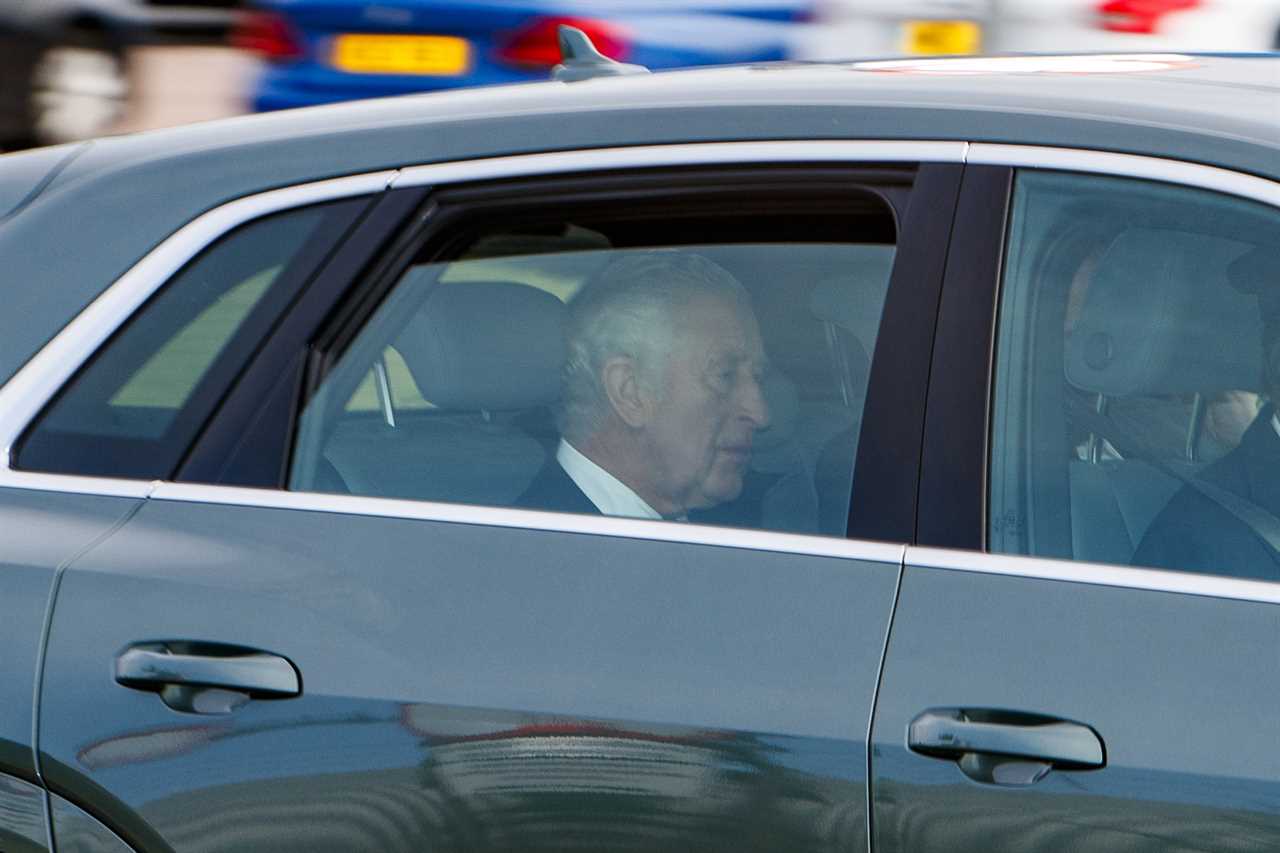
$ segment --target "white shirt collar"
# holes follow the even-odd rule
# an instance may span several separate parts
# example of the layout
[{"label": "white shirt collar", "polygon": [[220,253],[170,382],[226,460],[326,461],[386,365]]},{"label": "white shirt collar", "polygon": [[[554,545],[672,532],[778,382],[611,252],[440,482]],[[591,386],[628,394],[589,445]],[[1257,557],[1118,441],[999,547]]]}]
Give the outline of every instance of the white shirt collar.
[{"label": "white shirt collar", "polygon": [[1274,431],[1280,436],[1280,412],[1273,412],[1271,423]]},{"label": "white shirt collar", "polygon": [[632,490],[604,469],[584,455],[565,440],[561,438],[556,455],[557,461],[568,475],[600,512],[606,515],[650,519],[662,519],[660,515]]}]

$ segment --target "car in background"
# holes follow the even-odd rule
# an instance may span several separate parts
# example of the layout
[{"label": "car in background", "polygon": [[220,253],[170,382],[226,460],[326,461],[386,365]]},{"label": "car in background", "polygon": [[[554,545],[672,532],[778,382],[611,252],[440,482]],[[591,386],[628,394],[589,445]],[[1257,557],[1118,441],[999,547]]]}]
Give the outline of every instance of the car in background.
[{"label": "car in background", "polygon": [[568,23],[586,32],[600,51],[611,58],[656,69],[787,59],[803,24],[812,17],[813,0],[444,0],[388,0],[372,3],[349,0],[257,0],[232,36],[233,43],[261,55],[268,63],[249,99],[254,110],[269,110],[369,97],[479,85],[545,80],[560,56],[556,27]]},{"label": "car in background", "polygon": [[122,116],[131,89],[128,48],[160,38],[219,38],[228,30],[237,0],[34,0],[0,0],[0,151],[84,139],[103,133]]},{"label": "car in background", "polygon": [[1266,51],[1280,49],[1280,0],[902,0],[818,0],[813,20],[797,51],[797,57],[822,60],[913,55],[1087,51],[1110,52],[1147,51]]}]

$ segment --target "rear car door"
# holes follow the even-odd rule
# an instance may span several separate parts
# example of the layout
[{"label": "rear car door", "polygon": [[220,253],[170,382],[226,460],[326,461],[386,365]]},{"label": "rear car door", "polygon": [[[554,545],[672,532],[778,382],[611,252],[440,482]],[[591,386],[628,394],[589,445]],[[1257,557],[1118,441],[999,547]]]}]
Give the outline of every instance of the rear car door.
[{"label": "rear car door", "polygon": [[1270,182],[1162,160],[974,146],[951,255],[943,297],[922,469],[919,547],[909,547],[872,731],[873,846],[876,851],[1141,851],[1274,850],[1280,843],[1280,759],[1274,710],[1280,694],[1280,591],[1268,450],[1276,438],[1269,400],[1275,397],[1275,258],[1280,256],[1280,191]]},{"label": "rear car door", "polygon": [[[249,221],[197,258],[133,320],[139,330],[186,325],[165,318],[166,295],[185,305],[190,281],[214,282],[209,306],[251,300],[223,353],[251,340],[247,361],[214,357],[185,402],[157,414],[140,379],[119,388],[95,376],[137,377],[159,360],[124,329],[39,417],[17,450],[17,468],[51,466],[75,451],[93,465],[95,406],[131,398],[139,410],[110,420],[119,452],[114,476],[158,479],[129,523],[66,569],[53,612],[42,691],[39,757],[47,784],[143,850],[552,849],[857,849],[867,846],[866,734],[906,537],[913,526],[927,359],[959,174],[959,146],[825,146],[819,156],[798,144],[637,149],[403,170],[393,190],[349,225],[345,242],[310,273],[284,312],[267,278],[294,275],[297,258],[244,264],[236,236],[258,254],[287,252],[288,240],[258,230],[299,226],[296,209]],[[769,367],[708,380],[742,382],[756,432],[739,489],[676,521],[622,518],[526,501],[535,478],[559,457],[560,317],[578,292],[615,261],[694,256],[736,281],[757,323]],[[187,422],[199,438],[159,462],[145,441]],[[213,411],[188,410],[215,388]],[[341,199],[315,215],[342,216]]]}]

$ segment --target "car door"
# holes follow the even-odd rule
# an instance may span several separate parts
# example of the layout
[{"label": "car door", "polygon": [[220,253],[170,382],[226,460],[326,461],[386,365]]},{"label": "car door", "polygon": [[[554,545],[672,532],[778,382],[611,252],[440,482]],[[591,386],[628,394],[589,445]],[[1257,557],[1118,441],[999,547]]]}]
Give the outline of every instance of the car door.
[{"label": "car door", "polygon": [[1161,160],[975,146],[954,236],[949,271],[944,291],[924,453],[918,547],[909,547],[872,732],[873,848],[878,851],[1131,851],[1272,850],[1280,843],[1280,767],[1274,711],[1280,690],[1280,574],[1275,569],[1274,518],[1261,491],[1232,492],[1241,463],[1264,480],[1273,472],[1251,449],[1273,440],[1266,364],[1275,269],[1263,261],[1280,250],[1280,192],[1269,182]]},{"label": "car door", "polygon": [[[42,690],[40,761],[51,790],[85,807],[140,850],[557,849],[856,849],[867,846],[866,737],[905,536],[913,525],[924,385],[951,212],[959,183],[958,146],[829,148],[819,163],[797,145],[638,149],[408,169],[259,339],[208,416],[168,415],[197,423],[199,438],[179,455],[129,522],[66,569],[52,618]],[[646,520],[528,504],[531,480],[560,454],[556,420],[561,368],[557,316],[611,263],[637,259],[717,270],[757,320],[770,368],[732,374],[744,386],[756,434],[739,486],[677,520]],[[23,440],[36,465],[63,458],[55,445],[89,416],[79,403],[96,385],[82,373]],[[155,354],[131,353],[127,334],[94,360],[108,376],[117,350],[145,367]],[[280,251],[274,237],[256,242],[254,251]],[[184,293],[182,274],[159,295]]]}]

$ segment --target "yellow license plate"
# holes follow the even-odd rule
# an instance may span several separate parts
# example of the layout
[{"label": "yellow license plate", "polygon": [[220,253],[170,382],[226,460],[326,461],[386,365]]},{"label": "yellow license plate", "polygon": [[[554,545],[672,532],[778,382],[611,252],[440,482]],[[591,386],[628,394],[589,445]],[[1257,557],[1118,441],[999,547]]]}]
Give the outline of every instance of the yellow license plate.
[{"label": "yellow license plate", "polygon": [[981,48],[981,26],[973,21],[951,21],[933,20],[931,21],[909,21],[904,26],[904,49],[906,53],[916,55],[961,55],[978,53]]},{"label": "yellow license plate", "polygon": [[334,40],[331,55],[331,65],[341,70],[354,73],[383,74],[408,74],[454,76],[465,74],[470,69],[470,43],[465,39],[448,36],[342,34]]}]

